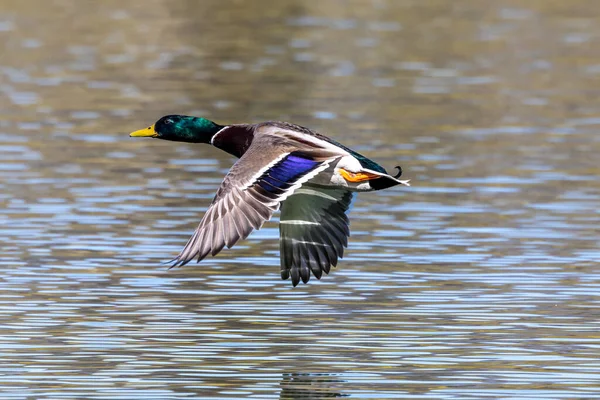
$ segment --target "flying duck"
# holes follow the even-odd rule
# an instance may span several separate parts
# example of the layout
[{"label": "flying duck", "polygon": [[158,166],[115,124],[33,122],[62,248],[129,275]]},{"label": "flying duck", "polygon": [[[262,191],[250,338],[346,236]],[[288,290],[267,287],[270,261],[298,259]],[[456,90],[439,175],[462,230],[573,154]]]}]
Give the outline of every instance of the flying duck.
[{"label": "flying duck", "polygon": [[198,263],[209,254],[215,256],[226,246],[230,248],[241,239],[245,239],[254,229],[259,229],[280,208],[280,245],[281,279],[290,279],[295,287],[300,281],[307,283],[313,274],[319,280],[323,273],[328,274],[331,266],[335,267],[348,243],[349,223],[347,213],[355,193],[385,189],[398,185],[410,186],[408,180],[399,180],[403,170],[397,166],[398,174],[393,176],[375,162],[335,141],[308,128],[285,122],[271,121],[254,124],[241,124],[221,125],[204,118],[180,115],[169,115],[161,118],[151,126],[131,133],[130,137],[149,137],[174,141],[210,144],[238,158],[222,182],[212,202],[197,228],[183,249],[173,261],[172,267],[184,265],[197,257]]}]

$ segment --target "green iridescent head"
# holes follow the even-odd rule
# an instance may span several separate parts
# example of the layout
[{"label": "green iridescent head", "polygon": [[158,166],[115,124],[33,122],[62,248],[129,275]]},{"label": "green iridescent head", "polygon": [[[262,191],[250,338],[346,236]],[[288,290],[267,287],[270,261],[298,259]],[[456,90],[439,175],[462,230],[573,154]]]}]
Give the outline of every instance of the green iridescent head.
[{"label": "green iridescent head", "polygon": [[204,118],[180,115],[169,115],[161,118],[154,124],[146,128],[131,133],[129,137],[152,137],[166,140],[187,142],[194,143],[209,143],[214,135],[224,127]]}]

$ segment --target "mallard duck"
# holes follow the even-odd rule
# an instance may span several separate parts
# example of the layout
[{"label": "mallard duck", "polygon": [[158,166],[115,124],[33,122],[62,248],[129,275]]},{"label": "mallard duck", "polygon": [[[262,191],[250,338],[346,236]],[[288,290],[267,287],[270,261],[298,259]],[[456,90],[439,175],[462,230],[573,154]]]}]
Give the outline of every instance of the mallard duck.
[{"label": "mallard duck", "polygon": [[410,186],[408,180],[399,180],[402,170],[393,176],[375,162],[333,140],[310,129],[286,122],[271,121],[254,124],[221,125],[204,118],[180,115],[169,115],[161,118],[151,126],[131,133],[130,137],[149,137],[174,141],[210,144],[238,158],[226,176],[199,225],[179,255],[174,259],[171,267],[185,265],[196,257],[199,262],[209,254],[214,256],[226,246],[230,248],[241,239],[245,239],[254,229],[258,229],[281,207],[280,225],[280,255],[282,280],[290,278],[294,287],[301,281],[307,284],[312,274],[318,279],[342,258],[349,234],[349,220],[346,214],[352,201],[354,193],[385,189],[397,185]]}]

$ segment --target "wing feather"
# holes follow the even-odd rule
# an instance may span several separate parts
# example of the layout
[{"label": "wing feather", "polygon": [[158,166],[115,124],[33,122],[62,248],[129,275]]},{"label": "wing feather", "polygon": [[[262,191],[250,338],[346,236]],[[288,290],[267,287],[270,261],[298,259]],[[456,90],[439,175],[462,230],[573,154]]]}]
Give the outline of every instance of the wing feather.
[{"label": "wing feather", "polygon": [[[304,183],[328,167],[337,156],[328,159],[314,160],[308,155],[295,152],[283,152],[270,144],[255,139],[254,143],[233,167],[224,179],[212,203],[192,236],[184,248],[175,259],[173,266],[183,266],[197,256],[199,262],[209,254],[215,256],[226,246],[230,249],[239,239],[246,238],[253,229],[260,229],[264,222],[270,219],[273,213],[279,209],[280,202],[282,202]],[[265,168],[261,163],[268,155],[270,160]],[[302,279],[307,279],[306,271],[302,271]],[[258,161],[261,167],[252,167]]]},{"label": "wing feather", "polygon": [[352,201],[353,193],[343,188],[335,188],[323,187],[306,184],[282,203],[282,211],[280,223],[281,277],[285,279],[291,277],[294,287],[302,280],[305,284],[310,278],[311,273],[319,280],[323,273],[329,273],[331,266],[336,266],[339,258],[343,257],[344,248],[348,245],[347,239],[349,235],[349,220],[346,214]]}]

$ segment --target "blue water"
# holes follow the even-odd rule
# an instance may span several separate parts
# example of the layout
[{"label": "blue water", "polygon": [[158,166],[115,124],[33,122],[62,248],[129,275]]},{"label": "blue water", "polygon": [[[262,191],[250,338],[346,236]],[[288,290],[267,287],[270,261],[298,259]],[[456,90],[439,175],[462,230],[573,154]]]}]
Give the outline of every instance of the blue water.
[{"label": "blue water", "polygon": [[[77,2],[7,4],[0,13],[0,37],[6,45],[0,65],[0,236],[0,398],[13,399],[364,398],[447,399],[600,399],[600,269],[598,154],[600,149],[597,85],[600,60],[595,2],[522,4],[518,9],[508,2],[419,4],[401,1],[305,3],[171,2],[159,0],[143,6],[109,1],[92,6]],[[178,254],[202,216],[234,159],[208,146],[129,138],[126,134],[172,112],[205,116],[222,123],[280,119],[310,126],[363,153],[389,169],[400,163],[413,186],[359,195],[351,213],[351,237],[346,256],[329,275],[297,287],[280,280],[277,218],[236,246],[200,263],[169,271],[164,263]]]}]

